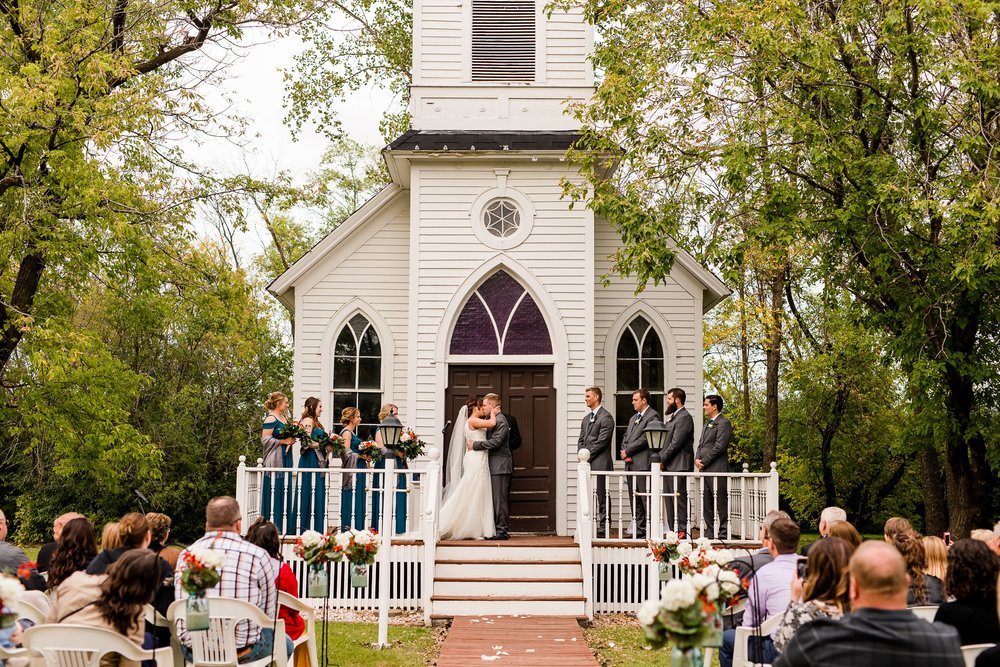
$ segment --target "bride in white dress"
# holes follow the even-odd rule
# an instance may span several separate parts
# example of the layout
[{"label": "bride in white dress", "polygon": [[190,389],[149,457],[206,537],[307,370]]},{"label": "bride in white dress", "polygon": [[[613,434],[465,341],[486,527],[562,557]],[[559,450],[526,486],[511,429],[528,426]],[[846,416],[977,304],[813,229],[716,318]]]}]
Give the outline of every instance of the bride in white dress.
[{"label": "bride in white dress", "polygon": [[467,450],[466,440],[485,441],[487,429],[496,425],[496,417],[487,413],[481,401],[471,398],[460,411],[457,419],[447,455],[448,483],[444,491],[444,502],[441,509],[439,528],[441,539],[482,539],[495,536],[491,483],[487,451]]}]

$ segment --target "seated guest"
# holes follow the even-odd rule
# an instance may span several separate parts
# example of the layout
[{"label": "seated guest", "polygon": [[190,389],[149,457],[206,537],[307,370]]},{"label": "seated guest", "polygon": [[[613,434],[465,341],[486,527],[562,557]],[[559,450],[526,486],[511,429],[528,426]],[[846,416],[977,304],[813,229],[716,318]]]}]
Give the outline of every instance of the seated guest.
[{"label": "seated guest", "polygon": [[944,602],[943,583],[939,578],[925,574],[927,567],[926,556],[921,538],[915,531],[901,531],[892,536],[892,544],[901,554],[905,561],[910,582],[907,601],[910,606],[937,605]]},{"label": "seated guest", "polygon": [[[98,554],[87,568],[86,572],[93,575],[105,573],[110,565],[115,562],[127,551],[135,549],[147,549],[151,540],[151,534],[147,520],[143,514],[136,512],[132,512],[122,517],[118,524],[118,537],[119,547],[104,550]],[[158,557],[161,570],[161,584],[157,590],[152,604],[160,614],[166,615],[167,610],[174,599],[174,591],[171,584],[173,580],[173,570],[167,562]]]},{"label": "seated guest", "polygon": [[973,529],[970,534],[971,539],[983,542],[989,544],[993,538],[993,531],[989,529]]},{"label": "seated guest", "polygon": [[[277,592],[276,587],[277,572],[267,551],[241,538],[242,519],[239,506],[236,500],[226,495],[210,499],[207,506],[205,535],[190,545],[189,549],[214,549],[226,552],[226,561],[222,568],[220,583],[206,592],[209,597],[222,597],[243,600],[255,605],[272,618],[276,615]],[[274,629],[260,626],[243,620],[235,625],[235,644],[243,663],[260,659],[271,654],[274,640]],[[178,596],[184,595],[182,581],[185,548],[178,561],[179,566],[175,576],[175,588]],[[179,634],[183,649],[190,659],[190,637],[183,626]],[[286,650],[289,657],[294,647],[291,639],[286,636]]]},{"label": "seated guest", "polygon": [[[46,623],[72,623],[107,629],[130,639],[138,646],[149,645],[150,640],[144,637],[144,606],[151,602],[159,582],[160,568],[158,556],[147,550],[132,550],[123,554],[108,570],[106,575],[89,575],[84,572],[75,572],[56,589],[53,604],[46,618]],[[101,661],[101,667],[137,667],[138,663],[120,658],[117,654],[107,654]]]},{"label": "seated guest", "polygon": [[777,651],[782,651],[801,626],[819,618],[840,619],[848,610],[847,585],[847,568],[854,549],[848,542],[831,534],[815,543],[809,551],[807,563],[807,573],[804,579],[797,576],[792,582],[791,591],[792,602],[784,613],[781,623],[774,635],[774,644]]},{"label": "seated guest", "polygon": [[[829,533],[830,528],[835,524],[841,522],[846,521],[847,518],[846,511],[841,508],[834,506],[823,508],[821,513],[818,528],[820,535],[820,539],[825,538]],[[801,556],[808,556],[808,552],[812,545],[809,544],[802,547],[801,552]]]},{"label": "seated guest", "polygon": [[85,571],[97,554],[96,536],[93,524],[87,518],[77,518],[71,520],[61,528],[58,546],[51,557],[47,584],[49,590],[55,589],[73,574],[79,571]]},{"label": "seated guest", "polygon": [[4,573],[13,574],[17,572],[19,566],[29,560],[27,556],[22,549],[6,541],[8,530],[8,521],[2,510],[0,510],[0,573]]},{"label": "seated guest", "polygon": [[864,540],[856,528],[849,521],[840,521],[831,525],[828,531],[828,536],[838,537],[844,540],[851,546],[852,552],[857,549]]},{"label": "seated guest", "polygon": [[[278,592],[283,592],[298,598],[298,585],[297,580],[289,565],[282,561],[280,550],[280,540],[276,525],[260,516],[247,532],[246,540],[264,549],[271,558],[277,572],[276,587]],[[304,631],[305,625],[299,612],[283,605],[279,605],[279,616],[285,620],[286,634],[293,640],[298,639]]]},{"label": "seated guest", "polygon": [[[789,515],[781,510],[771,510],[765,516],[760,527],[760,539],[763,547],[752,554],[748,553],[735,559],[727,565],[727,568],[736,570],[747,586],[755,573],[763,566],[773,561],[769,548],[769,538],[768,531],[773,522],[779,518],[790,519]],[[724,612],[723,622],[725,630],[742,624],[743,611],[732,613]],[[737,593],[738,602],[746,598],[746,592],[745,588]]]},{"label": "seated guest", "polygon": [[947,566],[948,547],[942,538],[935,536],[926,536],[921,539],[925,552],[927,564],[925,574],[935,577],[943,582],[946,578]]},{"label": "seated guest", "polygon": [[103,527],[101,535],[100,544],[101,550],[106,550],[115,549],[121,547],[121,541],[119,535],[119,522],[107,522]]},{"label": "seated guest", "polygon": [[818,619],[801,627],[774,663],[774,667],[812,667],[841,665],[857,667],[964,667],[957,630],[946,625],[926,622],[906,609],[907,581],[906,565],[900,553],[888,544],[869,540],[860,546],[850,561],[849,597],[852,613],[837,621],[830,619]]},{"label": "seated guest", "polygon": [[1000,560],[984,542],[969,539],[957,540],[949,551],[946,584],[947,593],[956,600],[943,604],[938,609],[934,620],[953,626],[958,630],[963,645],[997,642],[1000,637],[1000,623],[998,619],[996,583],[1000,574]]},{"label": "seated guest", "polygon": [[151,534],[151,541],[148,548],[159,555],[165,547],[168,540],[172,522],[169,516],[161,513],[150,512],[145,515],[148,523]]},{"label": "seated guest", "polygon": [[886,542],[891,544],[893,536],[900,532],[909,531],[913,531],[911,524],[906,518],[900,517],[892,517],[884,523],[884,538]]},{"label": "seated guest", "polygon": [[38,572],[43,573],[49,570],[51,559],[58,545],[63,528],[70,521],[76,519],[84,518],[82,514],[75,512],[69,512],[61,515],[54,520],[53,525],[53,535],[54,541],[43,545],[40,549],[36,560]]},{"label": "seated guest", "polygon": [[[755,627],[768,618],[783,613],[788,607],[791,596],[791,582],[796,575],[797,557],[800,534],[799,526],[793,520],[780,518],[772,523],[769,530],[769,551],[774,561],[759,568],[751,581],[747,596],[747,605],[742,625],[746,627]],[[771,637],[763,637],[760,642],[750,641],[750,658],[771,663],[777,654]],[[720,650],[719,658],[721,667],[732,667],[735,628],[723,631],[723,644]]]}]

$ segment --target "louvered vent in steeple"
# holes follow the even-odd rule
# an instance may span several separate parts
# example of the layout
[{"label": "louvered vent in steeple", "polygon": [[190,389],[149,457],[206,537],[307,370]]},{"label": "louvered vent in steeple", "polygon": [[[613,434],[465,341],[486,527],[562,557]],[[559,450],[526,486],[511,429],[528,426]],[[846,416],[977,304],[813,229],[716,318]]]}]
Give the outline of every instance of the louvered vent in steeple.
[{"label": "louvered vent in steeple", "polygon": [[535,77],[536,49],[536,17],[535,0],[472,0],[472,81],[533,81]]}]

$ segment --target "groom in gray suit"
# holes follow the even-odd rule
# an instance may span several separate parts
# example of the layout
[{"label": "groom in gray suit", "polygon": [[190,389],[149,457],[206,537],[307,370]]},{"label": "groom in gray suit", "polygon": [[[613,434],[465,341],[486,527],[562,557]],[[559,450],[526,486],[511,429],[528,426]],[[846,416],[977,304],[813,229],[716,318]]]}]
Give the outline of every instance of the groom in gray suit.
[{"label": "groom in gray suit", "polygon": [[[578,443],[578,450],[587,449],[590,453],[589,462],[593,471],[613,471],[612,452],[612,443],[615,431],[614,417],[602,406],[602,390],[597,386],[586,387],[584,398],[589,411],[583,418]],[[595,537],[599,539],[606,537],[607,507],[606,476],[596,476],[596,490],[598,502],[598,523]]]},{"label": "groom in gray suit", "polygon": [[[621,457],[626,462],[625,471],[647,472],[651,470],[650,454],[644,431],[645,427],[654,419],[658,419],[659,415],[649,404],[649,391],[641,388],[632,393],[632,404],[636,414],[630,419],[621,447]],[[632,475],[626,478],[630,494],[634,499],[634,507],[633,514],[637,539],[645,539],[647,530],[646,524],[648,501],[646,496],[648,487],[648,475],[640,475],[634,480]]]},{"label": "groom in gray suit", "polygon": [[500,397],[493,392],[484,396],[483,403],[492,414],[496,416],[496,425],[487,431],[487,439],[483,441],[469,441],[467,445],[469,449],[488,451],[488,461],[491,478],[491,488],[494,510],[495,536],[485,539],[500,540],[509,540],[509,497],[513,467],[512,455],[509,446],[510,429],[507,419],[500,411]]}]

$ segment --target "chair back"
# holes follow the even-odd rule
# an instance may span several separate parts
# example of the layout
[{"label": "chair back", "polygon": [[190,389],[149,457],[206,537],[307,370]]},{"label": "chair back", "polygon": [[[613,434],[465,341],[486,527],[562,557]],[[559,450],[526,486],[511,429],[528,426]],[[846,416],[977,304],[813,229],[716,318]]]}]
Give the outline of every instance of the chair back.
[{"label": "chair back", "polygon": [[777,629],[784,617],[783,613],[766,618],[757,628],[742,626],[737,628],[734,642],[733,667],[746,667],[766,664],[754,660],[748,645],[750,637],[758,633],[763,637],[768,636]]},{"label": "chair back", "polygon": [[31,603],[21,599],[14,604],[13,608],[18,618],[29,619],[34,625],[39,625],[45,623],[46,614],[40,609]]},{"label": "chair back", "polygon": [[127,659],[139,662],[153,659],[152,652],[142,649],[130,640],[110,630],[83,625],[69,624],[35,625],[24,632],[22,643],[32,656],[39,656],[47,667],[99,667],[101,659],[105,654],[114,653]]},{"label": "chair back", "polygon": [[993,648],[997,644],[984,643],[982,644],[964,645],[961,647],[963,660],[966,667],[975,667],[976,660],[979,654],[988,649]]},{"label": "chair back", "polygon": [[[219,597],[208,597],[209,605],[210,626],[207,631],[187,632],[190,639],[194,667],[238,667],[239,663],[235,641],[235,626],[242,621],[248,621],[262,627],[274,627],[274,662],[277,667],[286,667],[285,633],[283,620],[270,618],[258,607],[246,601]],[[168,609],[167,620],[174,632],[176,632],[176,621],[186,620],[186,599],[174,601]]]},{"label": "chair back", "polygon": [[938,609],[938,605],[921,605],[919,606],[913,606],[909,607],[909,610],[914,613],[917,617],[932,623]]}]

